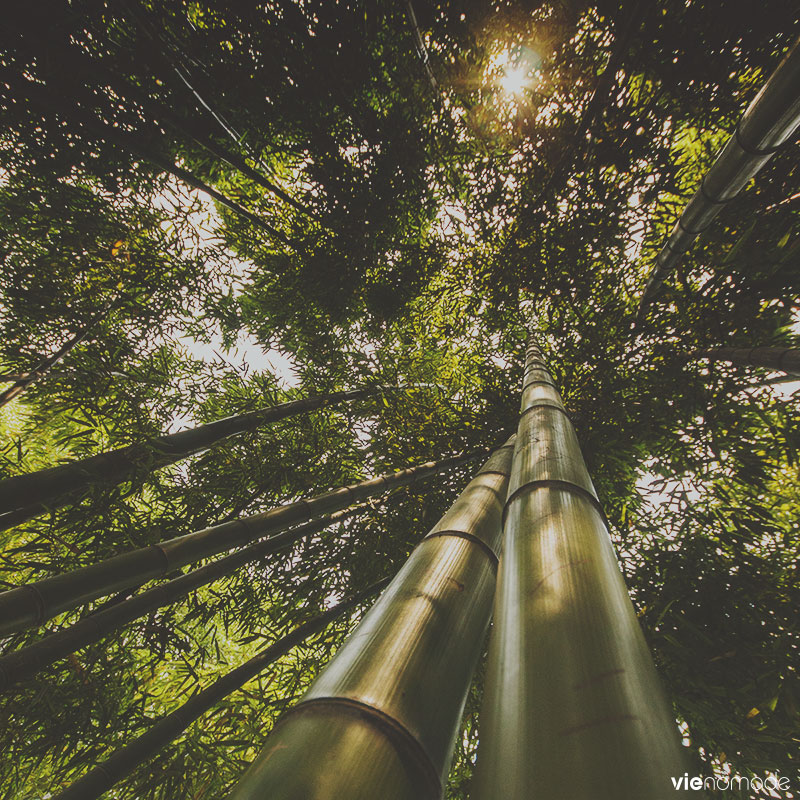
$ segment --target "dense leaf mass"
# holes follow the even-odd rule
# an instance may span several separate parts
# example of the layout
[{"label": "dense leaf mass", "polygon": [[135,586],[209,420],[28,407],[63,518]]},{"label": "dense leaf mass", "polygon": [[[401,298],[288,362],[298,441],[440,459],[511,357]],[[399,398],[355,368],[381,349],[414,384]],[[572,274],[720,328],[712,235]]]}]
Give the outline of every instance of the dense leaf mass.
[{"label": "dense leaf mass", "polygon": [[[117,487],[103,486],[2,533],[2,587],[11,587],[373,475],[499,442],[515,430],[526,326],[536,331],[562,393],[607,514],[631,593],[692,756],[701,772],[796,776],[800,749],[798,412],[792,379],[695,357],[711,347],[800,346],[795,317],[800,291],[797,142],[783,148],[684,258],[638,326],[633,324],[652,260],[719,147],[792,42],[797,8],[785,0],[700,0],[501,2],[415,0],[416,32],[406,3],[358,0],[239,4],[177,0],[36,0],[16,5],[0,33],[0,306],[0,368],[10,376],[31,371],[72,337],[86,336],[1,411],[0,476],[17,475],[277,402],[375,383],[401,388],[276,423],[219,443],[205,452]],[[48,797],[222,674],[338,599],[396,572],[410,551],[453,500],[471,473],[467,466],[375,499],[326,531],[206,586],[58,662],[5,693],[0,728],[2,794],[14,798]],[[359,617],[355,612],[287,655],[212,710],[107,795],[114,798],[222,797],[259,750],[276,717],[301,694]],[[467,798],[478,732],[479,671],[466,711],[447,797]],[[9,652],[138,591],[135,587],[4,641]]]}]

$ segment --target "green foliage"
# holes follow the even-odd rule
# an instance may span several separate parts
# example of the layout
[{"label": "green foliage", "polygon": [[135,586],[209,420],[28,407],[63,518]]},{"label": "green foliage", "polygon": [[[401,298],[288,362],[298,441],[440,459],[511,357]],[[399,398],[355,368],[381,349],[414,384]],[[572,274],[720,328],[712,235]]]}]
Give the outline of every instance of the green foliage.
[{"label": "green foliage", "polygon": [[[800,730],[797,666],[797,400],[754,370],[692,360],[692,353],[712,346],[799,345],[794,323],[800,285],[797,145],[780,152],[691,249],[637,331],[631,328],[648,271],[682,206],[740,114],[789,44],[795,13],[790,2],[691,2],[414,2],[437,87],[419,60],[403,2],[239,4],[158,0],[112,4],[80,0],[49,6],[45,25],[35,4],[23,4],[0,36],[0,364],[5,372],[27,372],[113,305],[87,337],[0,415],[0,475],[15,475],[275,402],[374,382],[402,388],[262,428],[113,490],[104,489],[3,533],[0,580],[9,587],[418,461],[501,442],[515,429],[526,326],[533,324],[559,385],[608,516],[626,576],[672,701],[704,771],[727,761],[734,772],[795,774]],[[10,797],[37,798],[66,785],[195,691],[331,601],[394,572],[467,482],[468,467],[369,503],[352,519],[217,582],[46,669],[2,698],[0,787]],[[299,696],[355,623],[342,620],[232,696],[110,793],[112,798],[220,797],[253,758],[280,712]],[[470,696],[447,797],[468,796],[482,678]],[[161,170],[159,163],[183,168],[268,224],[278,237]],[[504,69],[529,67],[532,84],[512,97],[501,88]],[[212,153],[231,151],[279,189],[277,193]],[[44,631],[59,629],[119,596],[52,620]],[[35,631],[10,637],[4,651],[42,637]]]}]

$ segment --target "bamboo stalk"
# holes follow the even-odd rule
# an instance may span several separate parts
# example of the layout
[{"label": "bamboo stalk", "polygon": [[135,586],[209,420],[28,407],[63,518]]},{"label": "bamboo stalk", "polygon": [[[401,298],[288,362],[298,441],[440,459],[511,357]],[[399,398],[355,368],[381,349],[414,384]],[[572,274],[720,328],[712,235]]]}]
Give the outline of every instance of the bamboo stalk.
[{"label": "bamboo stalk", "polygon": [[[92,135],[125,149],[135,157],[140,158],[164,172],[171,174],[186,184],[204,193],[239,216],[268,233],[274,239],[289,247],[293,247],[291,240],[256,214],[246,209],[238,203],[203,181],[192,173],[139,142],[135,135],[106,123],[91,113],[85,113],[78,118],[78,123]],[[67,104],[56,92],[23,77],[26,97],[31,103],[47,113],[55,111],[63,120],[75,122],[75,109]]]},{"label": "bamboo stalk", "polygon": [[252,800],[256,798],[320,800],[343,798],[350,800],[422,800],[440,798],[468,689],[488,624],[495,581],[501,517],[513,447],[507,444],[492,455],[444,516],[413,552],[409,559],[300,702],[279,720],[259,758],[250,766],[231,796],[231,800]]},{"label": "bamboo stalk", "polygon": [[6,635],[30,627],[41,625],[49,618],[111,593],[142,584],[194,562],[249,543],[258,538],[281,531],[320,515],[340,510],[356,502],[383,492],[387,489],[409,484],[480,457],[486,451],[480,451],[426,463],[343,487],[306,499],[283,505],[262,513],[211,527],[143,548],[130,551],[95,564],[18,587],[0,594],[0,635]]},{"label": "bamboo stalk", "polygon": [[85,646],[95,643],[119,628],[155,610],[174,603],[192,591],[233,573],[243,565],[279,551],[302,539],[350,517],[358,510],[354,507],[313,521],[254,543],[232,554],[145,591],[85,617],[73,625],[53,633],[27,646],[0,657],[0,692],[23,680],[27,680],[45,667]]},{"label": "bamboo stalk", "polygon": [[99,797],[173,741],[196,720],[223,699],[243,686],[268,666],[313,635],[322,631],[333,621],[380,590],[388,583],[388,579],[376,583],[298,627],[286,636],[277,641],[240,666],[216,680],[173,711],[160,719],[145,733],[118,750],[56,796],[52,800],[92,800]]},{"label": "bamboo stalk", "polygon": [[[552,384],[536,383],[524,390],[505,517],[503,551],[481,719],[481,734],[472,797],[476,800],[528,800],[532,797],[568,797],[572,800],[673,800],[675,792],[670,777],[683,776],[684,768],[676,723],[667,704],[623,580],[597,496],[584,463],[578,442],[557,390]],[[544,362],[535,344],[528,349],[528,364]]]},{"label": "bamboo stalk", "polygon": [[789,50],[780,64],[745,111],[733,134],[722,149],[701,183],[700,187],[686,207],[658,256],[639,306],[637,322],[642,319],[645,309],[665,279],[694,241],[706,230],[723,207],[737,196],[747,184],[785,143],[789,142],[800,126],[800,38]]},{"label": "bamboo stalk", "polygon": [[35,368],[16,377],[14,384],[0,393],[0,407],[4,406],[24,392],[27,388],[49,372],[53,366],[57,364],[90,334],[106,317],[108,313],[117,301],[113,300],[105,305],[95,319],[81,331],[72,337],[51,355],[43,358]]},{"label": "bamboo stalk", "polygon": [[800,377],[800,350],[792,348],[764,347],[747,348],[721,347],[698,352],[694,354],[694,358],[706,358],[712,361],[726,361],[737,365],[759,367],[773,371],[783,372],[792,376]]},{"label": "bamboo stalk", "polygon": [[[341,402],[363,399],[381,391],[384,387],[369,387],[288,402],[225,418],[188,430],[162,436],[149,441],[106,452],[68,464],[0,480],[0,515],[29,507],[39,507],[38,514],[69,502],[65,497],[88,489],[95,484],[112,486],[129,478],[145,465],[151,470],[158,469],[207,448],[213,444],[230,436],[255,429],[265,424]],[[9,527],[0,516],[0,530]]]},{"label": "bamboo stalk", "polygon": [[154,28],[132,3],[122,0],[122,4],[128,14],[133,20],[138,28],[152,44],[152,49],[148,51],[170,72],[174,73],[181,85],[187,89],[192,96],[197,107],[207,112],[224,133],[232,139],[237,145],[246,147],[243,136],[233,129],[229,122],[208,102],[195,86],[187,68],[181,63],[179,58],[177,64],[166,52],[169,48],[158,29]]},{"label": "bamboo stalk", "polygon": [[420,30],[416,15],[413,8],[411,0],[406,0],[406,8],[412,32],[415,48],[426,72],[426,75],[435,94],[439,95],[439,90],[438,83],[432,70],[430,63],[430,57]]}]

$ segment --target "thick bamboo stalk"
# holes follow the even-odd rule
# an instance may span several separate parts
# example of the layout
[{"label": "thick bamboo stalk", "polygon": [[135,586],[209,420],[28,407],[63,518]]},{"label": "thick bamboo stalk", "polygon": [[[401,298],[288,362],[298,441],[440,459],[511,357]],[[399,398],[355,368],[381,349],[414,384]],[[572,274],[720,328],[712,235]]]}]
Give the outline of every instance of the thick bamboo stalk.
[{"label": "thick bamboo stalk", "polygon": [[89,615],[76,623],[27,646],[0,657],[0,692],[22,680],[29,679],[43,668],[81,648],[96,642],[125,625],[153,611],[176,602],[192,591],[233,573],[243,565],[279,551],[302,539],[352,516],[356,508],[326,516],[252,544],[232,554],[199,568]]},{"label": "thick bamboo stalk", "polygon": [[737,365],[759,367],[773,371],[779,371],[793,376],[800,377],[800,350],[791,348],[766,347],[746,348],[721,347],[694,353],[695,358],[706,358],[713,361],[726,361]]},{"label": "thick bamboo stalk", "polygon": [[[340,392],[288,402],[219,420],[184,431],[159,437],[146,442],[103,453],[68,464],[0,480],[0,514],[38,505],[40,513],[69,502],[68,496],[87,490],[93,485],[113,486],[129,478],[144,467],[155,470],[198,452],[227,437],[255,429],[265,424],[341,402],[362,399],[381,391],[384,387],[370,387],[361,389]],[[7,528],[0,515],[0,530]]]},{"label": "thick bamboo stalk", "polygon": [[263,513],[221,524],[116,556],[95,564],[19,587],[0,594],[0,635],[6,635],[26,628],[40,625],[50,618],[101,597],[162,576],[193,562],[248,544],[254,540],[309,520],[319,515],[340,510],[354,503],[392,488],[409,484],[480,457],[485,450],[428,463],[386,474],[309,498],[277,507]]},{"label": "thick bamboo stalk", "polygon": [[473,670],[483,644],[493,598],[503,500],[506,492],[512,447],[507,445],[495,452],[448,511],[417,548],[383,594],[302,699],[277,724],[258,760],[248,769],[231,796],[232,800],[296,800],[432,800],[441,796]]},{"label": "thick bamboo stalk", "polygon": [[[524,391],[505,516],[503,550],[480,728],[480,742],[472,797],[476,800],[528,800],[532,797],[586,800],[673,800],[675,792],[670,778],[683,775],[684,768],[676,723],[665,700],[624,582],[597,497],[557,389],[552,384],[535,383]],[[544,363],[537,346],[528,347],[528,365]]]},{"label": "thick bamboo stalk", "polygon": [[723,148],[702,181],[700,187],[686,207],[657,258],[639,307],[638,319],[642,318],[645,309],[665,279],[698,236],[706,230],[723,207],[738,195],[751,178],[755,176],[781,146],[791,140],[800,125],[800,39],[797,40],[746,110],[735,131]]},{"label": "thick bamboo stalk", "polygon": [[282,656],[314,634],[323,631],[330,623],[380,590],[388,583],[388,579],[379,582],[298,627],[289,634],[271,645],[237,668],[219,678],[173,711],[160,719],[148,731],[117,751],[81,778],[53,797],[53,800],[95,800],[174,740],[196,720],[223,699],[237,690]]}]

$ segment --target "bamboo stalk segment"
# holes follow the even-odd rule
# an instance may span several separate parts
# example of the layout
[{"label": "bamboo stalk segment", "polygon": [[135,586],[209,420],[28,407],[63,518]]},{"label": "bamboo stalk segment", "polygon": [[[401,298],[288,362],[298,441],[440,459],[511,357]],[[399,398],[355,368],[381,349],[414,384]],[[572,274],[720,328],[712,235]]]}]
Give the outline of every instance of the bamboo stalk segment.
[{"label": "bamboo stalk segment", "polygon": [[688,248],[710,225],[722,208],[739,194],[751,178],[755,176],[781,146],[790,141],[800,126],[800,38],[789,50],[780,64],[745,111],[735,131],[717,156],[696,193],[686,207],[656,259],[638,310],[637,319],[641,319],[647,305]]},{"label": "bamboo stalk segment", "polygon": [[523,381],[523,386],[537,383],[543,383],[551,385],[554,385],[552,378],[549,373],[544,367],[533,364],[529,364],[525,369]]},{"label": "bamboo stalk segment", "polygon": [[480,451],[420,465],[384,475],[303,500],[277,507],[263,513],[221,524],[150,546],[125,553],[86,567],[0,593],[0,636],[41,624],[49,618],[111,593],[136,586],[204,558],[245,545],[260,537],[275,533],[319,515],[339,510],[355,502],[380,493],[386,489],[402,486],[437,474],[447,469],[479,458],[486,451]]},{"label": "bamboo stalk segment", "polygon": [[530,384],[523,389],[522,396],[522,403],[524,410],[539,405],[550,405],[564,409],[558,389],[553,384],[538,383]]},{"label": "bamboo stalk segment", "polygon": [[86,490],[94,484],[112,486],[130,477],[143,467],[154,470],[206,449],[215,443],[233,435],[256,429],[263,425],[341,402],[362,399],[378,392],[384,387],[371,387],[339,392],[288,402],[242,414],[228,417],[187,430],[165,435],[144,443],[132,445],[93,456],[71,463],[5,479],[0,482],[0,513],[13,511],[34,505],[40,505],[40,512],[66,503],[65,496]]},{"label": "bamboo stalk segment", "polygon": [[318,800],[384,800],[422,800],[441,796],[474,666],[479,655],[491,609],[503,502],[513,448],[506,446],[494,453],[445,515],[417,547],[398,574],[300,702],[279,721],[260,756],[243,777],[232,795],[233,800],[260,798]]},{"label": "bamboo stalk segment", "polygon": [[591,495],[596,501],[596,493],[582,457],[574,430],[564,411],[556,406],[539,406],[528,407],[521,415],[514,458],[514,465],[509,486],[509,499],[507,514],[513,499],[541,484],[549,482],[559,482]]},{"label": "bamboo stalk segment", "polygon": [[[502,559],[495,602],[495,620],[480,724],[481,732],[473,794],[474,800],[528,800],[532,797],[568,797],[572,800],[664,800],[675,797],[670,777],[683,775],[684,768],[676,724],[665,700],[621,574],[600,506],[568,416],[556,406],[530,406],[541,400],[525,392],[506,507]],[[530,349],[533,357],[541,358],[537,348]]]},{"label": "bamboo stalk segment", "polygon": [[53,798],[53,800],[95,800],[177,737],[195,721],[220,701],[241,687],[269,665],[314,634],[323,630],[335,619],[383,588],[388,581],[383,580],[299,626],[286,636],[275,642],[241,665],[198,692],[180,706],[156,722],[148,731],[114,753],[107,759]]},{"label": "bamboo stalk segment", "polygon": [[708,359],[714,361],[720,360],[743,366],[761,367],[768,370],[785,372],[786,374],[800,377],[800,350],[791,348],[767,347],[745,348],[721,347],[696,353],[695,357]]}]

